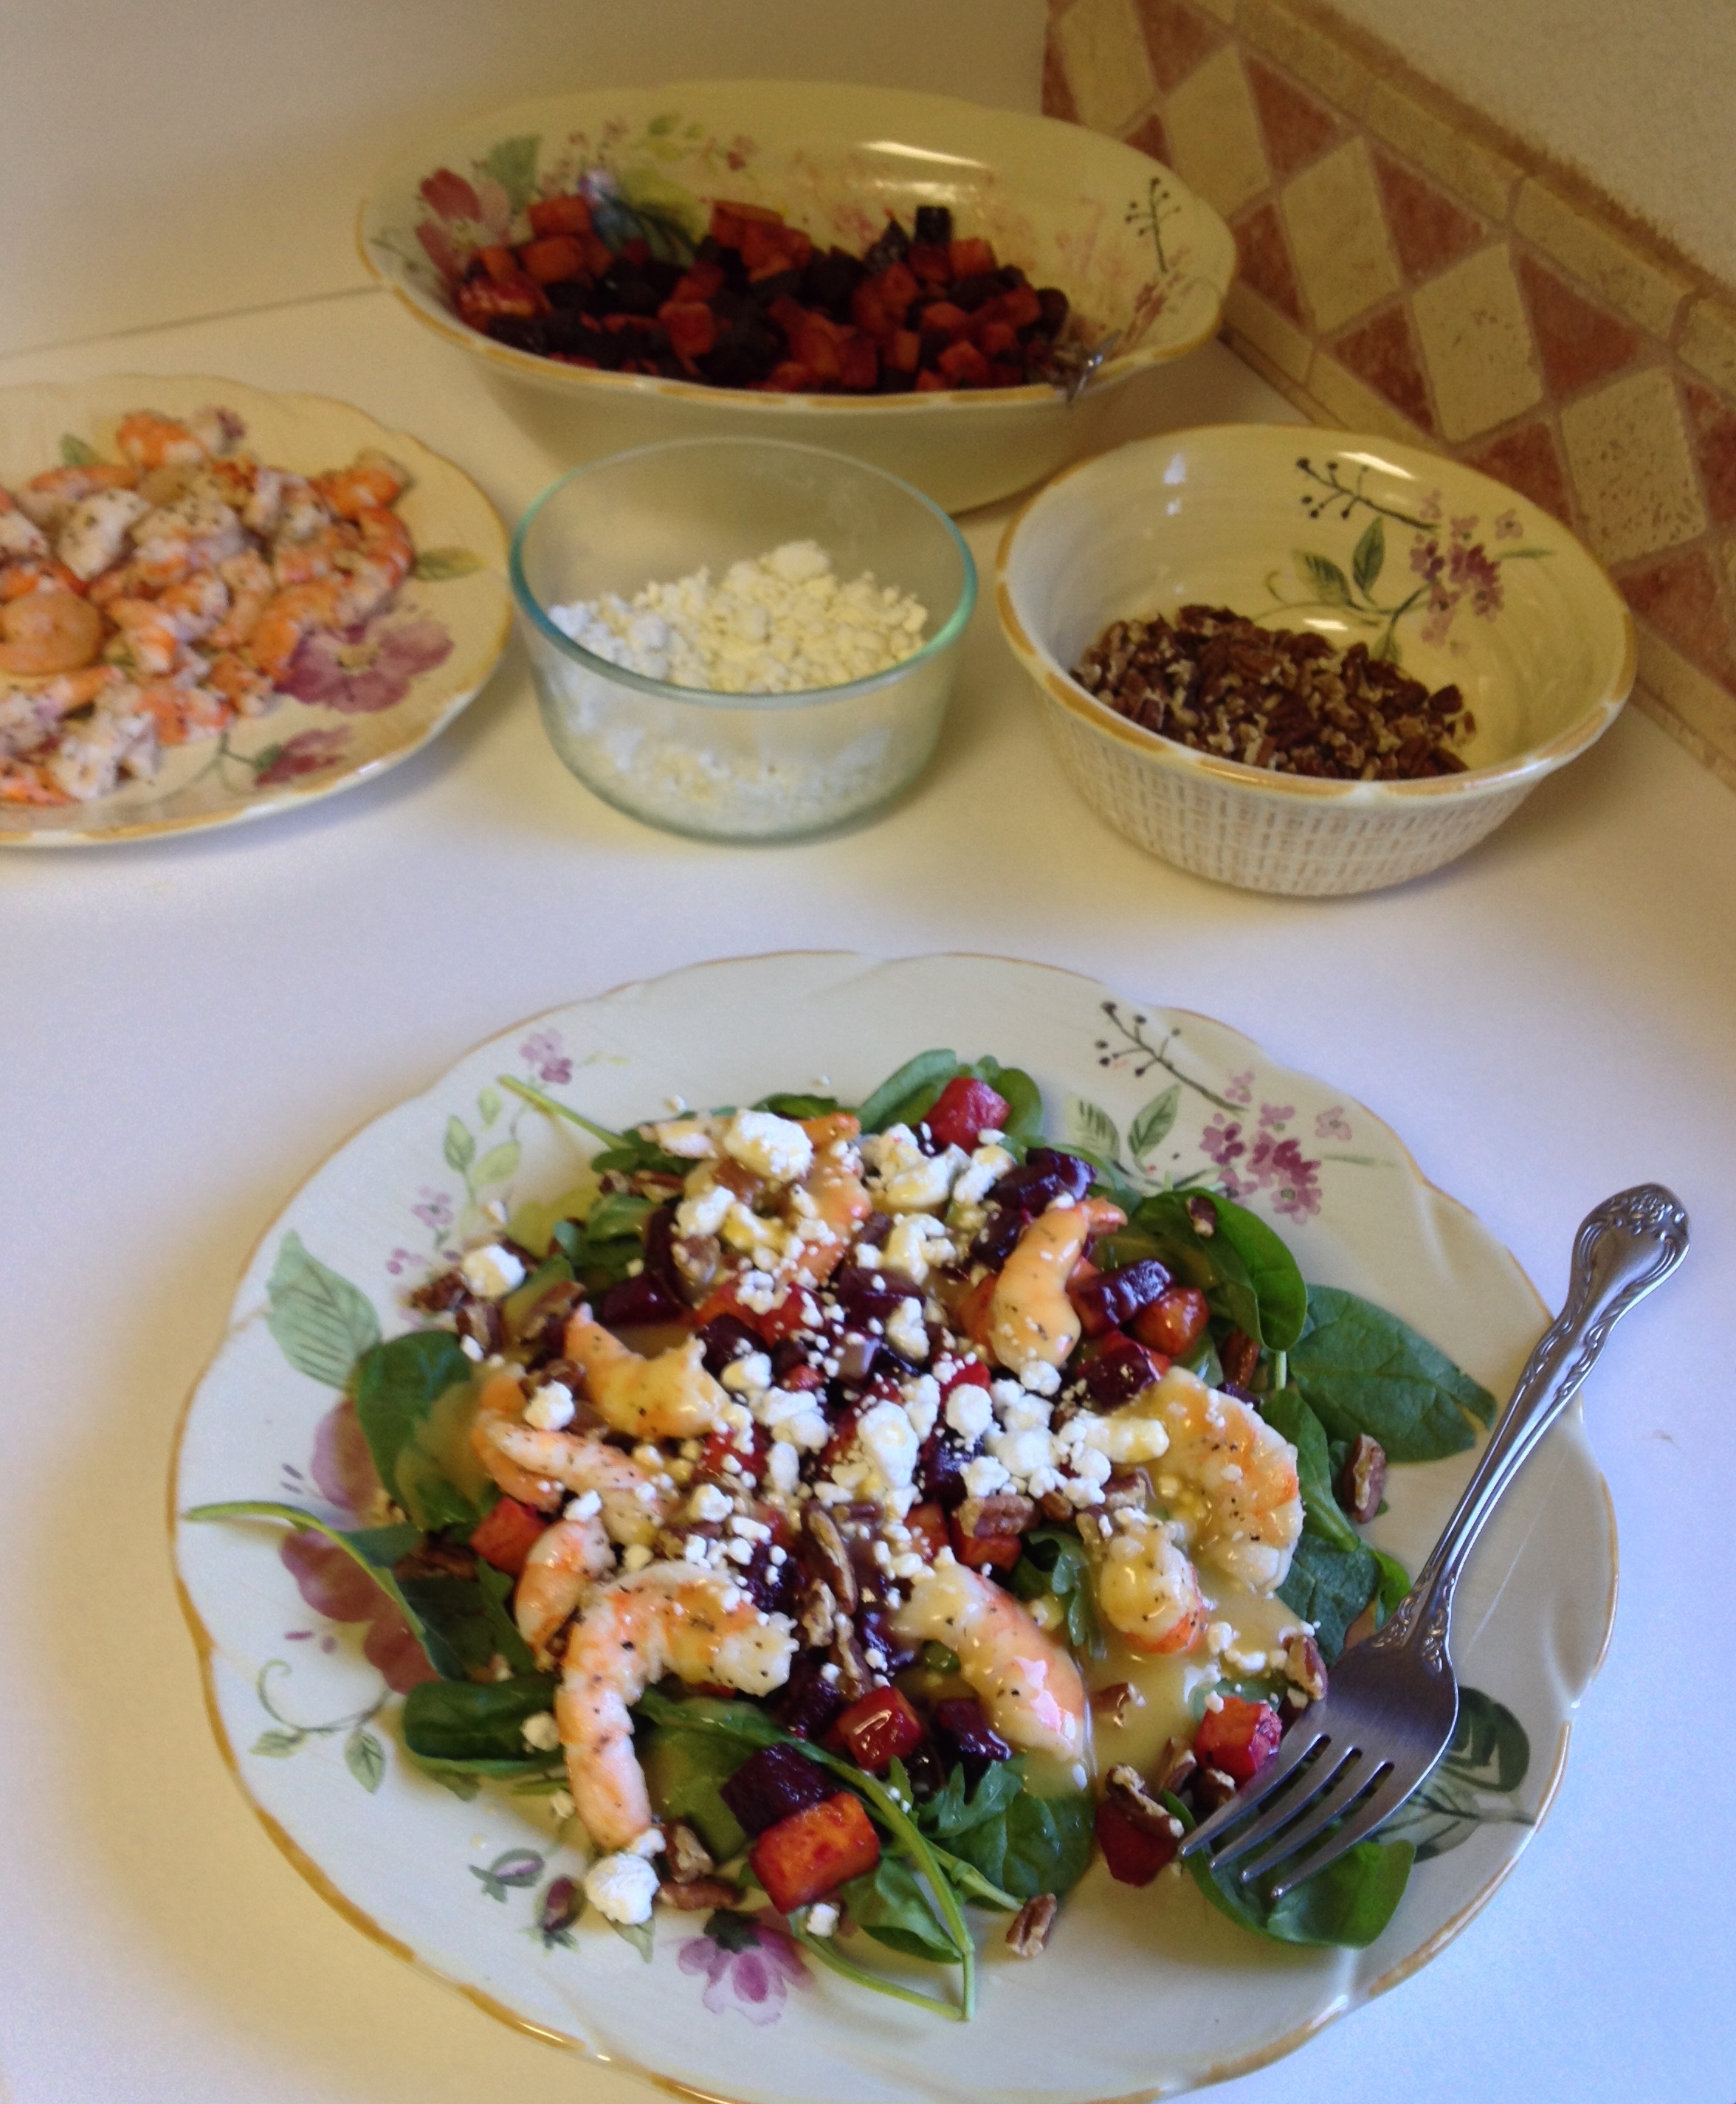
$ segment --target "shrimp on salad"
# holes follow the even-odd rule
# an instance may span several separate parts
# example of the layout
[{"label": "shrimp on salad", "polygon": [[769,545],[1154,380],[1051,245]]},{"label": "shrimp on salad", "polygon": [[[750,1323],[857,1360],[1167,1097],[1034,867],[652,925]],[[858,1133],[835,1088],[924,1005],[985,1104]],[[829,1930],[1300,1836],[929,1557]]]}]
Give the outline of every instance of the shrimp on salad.
[{"label": "shrimp on salad", "polygon": [[[167,747],[217,738],[237,717],[263,715],[289,692],[299,655],[310,638],[346,630],[388,608],[414,567],[416,549],[396,506],[412,481],[408,470],[374,449],[309,479],[270,466],[240,447],[244,426],[232,411],[216,406],[179,419],[144,408],[121,417],[113,435],[119,460],[87,459],[45,470],[0,495],[0,801],[49,805],[104,797],[127,778],[152,779]],[[68,711],[34,706],[39,683],[100,666],[105,673],[83,702]]]},{"label": "shrimp on salad", "polygon": [[[654,1905],[734,1905],[739,1855],[789,1923],[820,1939],[841,1906],[863,1910],[883,1849],[966,1900],[1056,1897],[1081,1874],[1096,1836],[1113,1876],[1145,1884],[1171,1855],[1180,1827],[1162,1799],[1253,1772],[1288,1719],[1325,1691],[1321,1644],[1283,1598],[1305,1512],[1296,1450],[1268,1419],[1283,1371],[1171,1267],[1204,1275],[1213,1201],[1200,1192],[1131,1201],[1085,1159],[1011,1132],[1010,1099],[966,1070],[879,1131],[825,1101],[665,1117],[614,1137],[607,1167],[564,1218],[502,1220],[410,1296],[427,1321],[453,1326],[459,1414],[449,1429],[480,1523],[429,1531],[437,1569],[484,1576],[552,1696],[523,1723],[525,1764],[564,1794],[598,1852],[586,1883],[596,1910],[623,1924],[647,1920]],[[475,1699],[480,1715],[538,1701],[544,1687],[494,1658]],[[1003,1866],[1004,1891],[952,1853],[979,1804],[986,1829],[970,1861]],[[359,519],[378,489],[364,477],[346,495]],[[478,1761],[501,1759],[498,1721],[478,1737]],[[1220,1345],[1237,1384],[1213,1386]],[[461,1701],[442,1708],[442,1758]],[[931,1800],[938,1853],[921,1854]]]}]

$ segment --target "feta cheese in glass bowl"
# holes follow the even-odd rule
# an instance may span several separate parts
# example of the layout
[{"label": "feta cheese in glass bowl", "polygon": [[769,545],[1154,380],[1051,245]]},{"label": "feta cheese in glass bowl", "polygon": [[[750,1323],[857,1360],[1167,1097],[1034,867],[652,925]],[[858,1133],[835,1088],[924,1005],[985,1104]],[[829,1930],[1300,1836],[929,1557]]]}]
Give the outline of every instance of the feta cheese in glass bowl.
[{"label": "feta cheese in glass bowl", "polygon": [[509,570],[547,735],[563,764],[605,801],[645,822],[696,837],[756,842],[804,837],[864,818],[897,797],[923,769],[938,738],[976,593],[975,564],[957,529],[939,506],[896,478],[860,461],[794,444],[728,439],[673,442],[620,454],[572,470],[529,507],[515,536]]}]

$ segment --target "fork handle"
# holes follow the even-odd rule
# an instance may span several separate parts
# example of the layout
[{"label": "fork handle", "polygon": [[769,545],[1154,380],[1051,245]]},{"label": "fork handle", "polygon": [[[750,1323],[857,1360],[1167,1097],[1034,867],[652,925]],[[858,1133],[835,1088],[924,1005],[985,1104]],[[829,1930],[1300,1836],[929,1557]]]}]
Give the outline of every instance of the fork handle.
[{"label": "fork handle", "polygon": [[1685,1211],[1670,1190],[1648,1184],[1618,1193],[1595,1208],[1582,1223],[1575,1240],[1567,1296],[1561,1313],[1534,1348],[1480,1462],[1411,1593],[1392,1617],[1390,1641],[1403,1645],[1415,1637],[1443,1663],[1455,1585],[1479,1533],[1522,1465],[1579,1389],[1617,1321],[1678,1266],[1688,1248],[1689,1224]]}]

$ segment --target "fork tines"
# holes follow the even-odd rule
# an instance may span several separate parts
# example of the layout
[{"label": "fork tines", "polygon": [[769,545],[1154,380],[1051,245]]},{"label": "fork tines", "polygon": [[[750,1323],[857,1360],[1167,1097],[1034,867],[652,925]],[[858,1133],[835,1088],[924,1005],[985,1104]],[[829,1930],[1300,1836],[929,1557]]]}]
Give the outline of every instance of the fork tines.
[{"label": "fork tines", "polygon": [[[1300,1723],[1291,1730],[1274,1759],[1231,1799],[1185,1838],[1180,1852],[1185,1857],[1208,1848],[1215,1868],[1234,1869],[1241,1883],[1259,1878],[1283,1862],[1293,1866],[1271,1889],[1274,1901],[1303,1879],[1325,1868],[1395,1809],[1399,1799],[1390,1761],[1372,1762],[1343,1734]],[[1346,1822],[1310,1854],[1306,1852],[1341,1818]],[[1239,1824],[1256,1812],[1261,1814],[1243,1827]]]}]

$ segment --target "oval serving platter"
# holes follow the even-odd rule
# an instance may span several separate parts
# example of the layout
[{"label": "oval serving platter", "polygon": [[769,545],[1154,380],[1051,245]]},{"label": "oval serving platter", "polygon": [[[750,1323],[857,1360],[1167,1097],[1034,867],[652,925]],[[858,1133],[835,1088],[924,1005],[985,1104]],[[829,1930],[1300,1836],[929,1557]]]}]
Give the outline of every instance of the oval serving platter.
[{"label": "oval serving platter", "polygon": [[[985,1915],[980,2013],[970,2026],[942,2021],[814,1972],[783,1938],[660,1914],[642,1951],[591,1913],[543,1933],[545,1895],[585,1859],[541,1799],[484,1793],[463,1803],[410,1766],[394,1734],[403,1661],[365,1600],[337,1597],[272,1527],[176,1523],[177,1571],[223,1753],[274,1839],[315,1886],[373,1937],[534,2035],[689,2091],[765,2104],[958,2104],[987,2095],[1042,2104],[1168,2096],[1261,2066],[1426,1962],[1484,1906],[1515,1862],[1561,1779],[1574,1709],[1599,1666],[1614,1611],[1611,1509],[1575,1406],[1528,1468],[1484,1539],[1460,1591],[1455,1657],[1468,1695],[1466,1733],[1407,1816],[1420,1854],[1404,1902],[1379,1941],[1362,1952],[1282,1948],[1243,1936],[1179,1878],[1133,1890],[1093,1866],[1035,1966],[1014,1959]],[[1043,1087],[1051,1134],[1117,1152],[1136,1180],[1209,1172],[1280,1227],[1310,1281],[1360,1291],[1404,1316],[1499,1397],[1506,1394],[1547,1313],[1515,1262],[1465,1209],[1429,1184],[1390,1129],[1326,1084],[1276,1066],[1243,1036],[1204,1017],[1131,1004],[1091,981],[1049,967],[963,956],[890,961],[820,952],[699,965],[538,1017],[468,1054],[425,1093],[374,1121],[319,1168],[264,1237],[239,1286],[228,1336],[190,1401],[174,1459],[171,1507],[277,1496],[346,1518],[336,1389],[359,1344],[410,1326],[402,1295],[488,1222],[483,1207],[552,1197],[572,1185],[588,1151],[580,1134],[501,1089],[502,1075],[529,1081],[606,1126],[645,1118],[672,1096],[720,1104],[820,1082],[856,1101],[914,1051],[939,1044],[1026,1066]],[[1416,1569],[1469,1474],[1472,1455],[1394,1470],[1372,1540]],[[341,1283],[297,1298],[303,1250]]]},{"label": "oval serving platter", "polygon": [[238,720],[217,738],[167,750],[155,778],[124,782],[114,793],[91,802],[40,807],[0,801],[0,848],[109,845],[257,818],[353,787],[409,756],[442,731],[484,685],[503,653],[511,617],[505,531],[492,505],[466,474],[408,434],[389,429],[350,404],[310,394],[270,393],[213,376],[115,375],[76,383],[27,385],[0,390],[0,484],[15,489],[45,468],[118,457],[113,435],[121,417],[141,408],[180,417],[213,405],[234,411],[245,426],[239,444],[270,464],[309,474],[347,465],[362,448],[378,448],[408,468],[414,479],[396,507],[416,542],[417,567],[386,607],[313,666],[305,645],[297,683],[320,699],[283,699],[268,715]]}]

